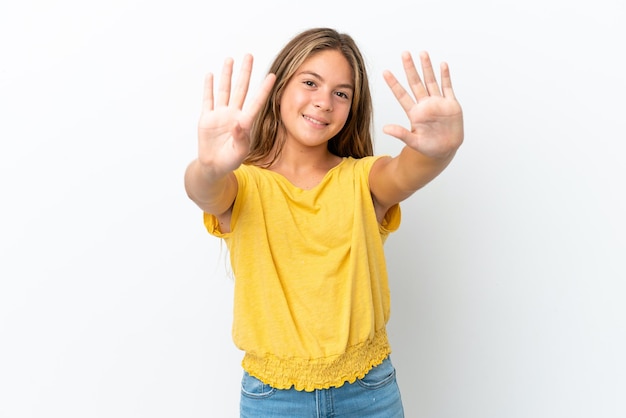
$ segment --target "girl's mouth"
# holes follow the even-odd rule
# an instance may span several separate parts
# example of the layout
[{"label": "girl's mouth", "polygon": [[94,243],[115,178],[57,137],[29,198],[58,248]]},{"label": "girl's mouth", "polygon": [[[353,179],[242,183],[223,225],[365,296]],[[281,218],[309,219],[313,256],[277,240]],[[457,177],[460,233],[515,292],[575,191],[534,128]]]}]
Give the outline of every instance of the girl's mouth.
[{"label": "girl's mouth", "polygon": [[303,115],[303,118],[308,121],[315,125],[324,126],[328,125],[328,123],[311,117],[306,115]]}]

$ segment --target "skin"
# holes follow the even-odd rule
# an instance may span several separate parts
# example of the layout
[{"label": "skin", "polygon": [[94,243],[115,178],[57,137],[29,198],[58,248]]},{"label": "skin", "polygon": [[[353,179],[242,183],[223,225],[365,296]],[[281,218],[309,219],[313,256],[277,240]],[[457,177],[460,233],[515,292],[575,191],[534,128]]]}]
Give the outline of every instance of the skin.
[{"label": "skin", "polygon": [[353,93],[352,70],[346,59],[337,51],[329,50],[318,53],[304,62],[286,86],[280,101],[281,119],[285,129],[284,133],[285,141],[280,158],[268,168],[285,176],[292,184],[303,189],[309,189],[318,184],[330,169],[340,163],[341,159],[328,151],[327,142],[341,131],[349,115]]},{"label": "skin", "polygon": [[[406,143],[398,156],[379,158],[370,172],[370,189],[378,220],[382,220],[389,208],[406,199],[441,173],[449,164],[464,139],[462,109],[453,92],[449,69],[446,63],[441,63],[441,86],[437,81],[429,56],[425,51],[419,54],[423,78],[418,72],[410,53],[404,52],[401,57],[409,88],[405,89],[391,72],[385,70],[383,77],[406,114],[409,122],[408,127],[387,124],[382,131]],[[262,83],[258,93],[244,109],[252,68],[253,56],[245,55],[236,85],[231,89],[233,62],[230,58],[225,61],[216,95],[214,94],[213,75],[208,73],[205,82],[203,106],[198,126],[198,157],[190,163],[185,174],[185,187],[190,198],[204,211],[217,216],[222,232],[229,232],[232,206],[237,193],[237,182],[233,172],[246,157],[250,143],[250,130],[254,117],[267,99],[275,79],[273,74],[268,75]],[[286,142],[280,157],[269,169],[281,174],[299,188],[308,189],[318,184],[327,172],[342,160],[327,150],[326,143],[345,123],[350,107],[350,100],[345,100],[344,94],[351,98],[352,72],[345,58],[335,51],[323,51],[306,60],[284,90],[281,100],[281,118],[285,127]]]}]

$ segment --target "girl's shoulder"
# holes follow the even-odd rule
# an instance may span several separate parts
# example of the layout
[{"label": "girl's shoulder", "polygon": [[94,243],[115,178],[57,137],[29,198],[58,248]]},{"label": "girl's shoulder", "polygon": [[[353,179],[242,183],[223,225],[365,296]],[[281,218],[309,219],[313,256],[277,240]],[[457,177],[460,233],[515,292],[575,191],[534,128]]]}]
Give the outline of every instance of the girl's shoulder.
[{"label": "girl's shoulder", "polygon": [[368,174],[375,162],[381,158],[386,156],[382,155],[375,155],[373,156],[366,156],[361,158],[347,157],[344,158],[346,167],[351,167],[356,170],[362,170]]}]

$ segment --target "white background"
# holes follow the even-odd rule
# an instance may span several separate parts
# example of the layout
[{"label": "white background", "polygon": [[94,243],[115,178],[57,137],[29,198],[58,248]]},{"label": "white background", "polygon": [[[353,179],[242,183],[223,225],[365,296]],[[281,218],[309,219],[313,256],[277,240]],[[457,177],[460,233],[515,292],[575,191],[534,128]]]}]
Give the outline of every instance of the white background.
[{"label": "white background", "polygon": [[454,418],[626,417],[626,266],[625,125],[624,2],[620,0],[576,1],[387,1],[370,4],[360,1],[187,1],[110,0],[105,2],[24,0],[0,5],[0,416],[4,418],[49,417],[237,417],[241,354],[230,341],[232,290],[224,247],[204,230],[200,212],[185,196],[182,180],[185,167],[194,156],[203,77],[208,70],[218,72],[226,55],[238,60],[248,51],[256,56],[253,92],[277,51],[297,32],[313,26],[331,26],[354,35],[367,59],[375,104],[377,153],[397,153],[400,143],[380,133],[384,123],[406,123],[401,109],[383,82],[381,72],[388,68],[401,77],[401,51],[429,50],[435,63],[448,60],[466,119],[466,141],[449,170],[403,204],[403,225],[386,243],[394,304],[389,328],[407,417]]}]

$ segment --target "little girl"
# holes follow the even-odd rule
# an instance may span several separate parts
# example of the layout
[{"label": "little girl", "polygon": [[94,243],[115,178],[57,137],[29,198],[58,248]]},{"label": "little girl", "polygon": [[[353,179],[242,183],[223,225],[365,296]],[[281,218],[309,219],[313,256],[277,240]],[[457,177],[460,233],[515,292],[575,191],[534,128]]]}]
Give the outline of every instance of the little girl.
[{"label": "little girl", "polygon": [[373,156],[371,95],[363,58],[352,37],[324,27],[299,33],[278,53],[255,99],[243,110],[252,70],[252,56],[245,56],[238,80],[231,89],[233,60],[225,61],[216,93],[211,73],[206,77],[202,112],[198,128],[198,155],[185,172],[185,187],[190,198],[203,210],[207,232],[226,241],[234,275],[233,341],[244,352],[240,410],[242,417],[403,417],[403,409],[385,329],[391,306],[383,244],[389,233],[400,225],[400,203],[434,178],[449,164],[463,140],[462,110],[454,95],[447,64],[441,64],[441,87],[437,82],[428,54],[420,54],[423,79],[419,75],[409,52],[401,55],[411,93],[407,92],[389,71],[383,77],[409,118],[409,129],[391,124],[383,130],[406,144],[398,156]]}]

